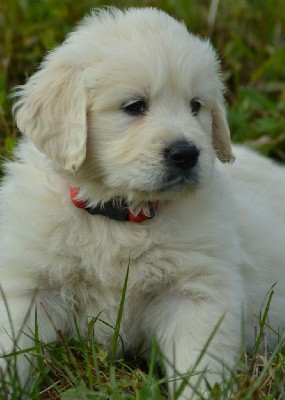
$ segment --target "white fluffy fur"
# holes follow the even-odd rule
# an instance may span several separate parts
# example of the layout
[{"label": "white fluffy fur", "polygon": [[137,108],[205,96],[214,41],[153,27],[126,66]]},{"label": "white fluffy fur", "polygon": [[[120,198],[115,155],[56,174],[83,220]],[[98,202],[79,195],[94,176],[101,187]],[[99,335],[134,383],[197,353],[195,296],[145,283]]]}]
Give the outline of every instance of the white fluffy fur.
[{"label": "white fluffy fur", "polygon": [[[198,369],[209,369],[207,377],[212,382],[218,380],[222,365],[232,368],[241,346],[241,321],[243,312],[247,348],[251,348],[255,339],[255,327],[262,302],[272,285],[276,282],[268,321],[274,329],[285,330],[285,261],[284,236],[285,173],[282,168],[246,149],[234,147],[235,164],[221,164],[233,160],[219,74],[219,62],[210,44],[188,33],[184,25],[158,10],[148,8],[123,11],[113,9],[97,12],[86,18],[63,44],[48,54],[41,67],[18,91],[18,100],[15,107],[18,127],[26,136],[17,147],[15,161],[7,163],[0,196],[1,214],[0,277],[13,322],[14,336],[22,329],[25,333],[34,327],[34,310],[37,306],[40,337],[45,341],[55,340],[56,334],[53,325],[64,332],[72,334],[73,327],[71,313],[75,313],[80,327],[85,330],[88,317],[95,317],[101,312],[101,319],[114,326],[125,275],[130,257],[130,273],[121,331],[126,349],[134,350],[144,340],[147,346],[155,336],[169,362],[166,367],[170,377],[174,375],[173,364],[180,373],[191,370],[202,348],[222,315],[224,319]],[[163,149],[170,141],[183,139],[194,142],[200,151],[196,184],[162,191],[157,190],[164,178],[165,168],[162,158]],[[132,209],[144,208],[149,200],[161,200],[156,217],[141,224],[113,221],[101,216],[92,216],[72,204],[69,195],[69,184],[80,188],[80,196],[94,205],[117,196],[126,197]],[[0,344],[4,354],[12,350],[12,331],[4,302],[0,299]],[[130,117],[120,108],[124,102],[143,97],[149,101],[149,110],[144,117]],[[108,346],[113,332],[106,324],[96,322],[95,339]],[[203,105],[197,116],[192,115],[189,101],[198,96]],[[19,359],[19,372],[24,383],[28,369],[24,359]],[[23,349],[31,345],[28,335],[21,334],[17,345]],[[182,396],[190,398],[191,389],[187,388]],[[0,359],[0,365],[5,368],[4,359]],[[197,376],[189,381],[195,385]]]}]

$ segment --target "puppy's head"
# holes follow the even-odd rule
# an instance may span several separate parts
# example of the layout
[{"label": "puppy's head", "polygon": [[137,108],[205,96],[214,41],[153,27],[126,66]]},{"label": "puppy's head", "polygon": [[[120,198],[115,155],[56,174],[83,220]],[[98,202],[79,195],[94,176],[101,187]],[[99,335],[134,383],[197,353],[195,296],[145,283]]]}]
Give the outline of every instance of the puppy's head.
[{"label": "puppy's head", "polygon": [[131,9],[125,12],[113,9],[96,12],[86,18],[64,43],[47,56],[41,67],[18,92],[19,98],[15,106],[18,128],[32,140],[37,148],[53,160],[72,179],[77,179],[80,186],[100,187],[111,196],[123,196],[128,198],[147,200],[172,197],[177,192],[202,186],[210,180],[215,157],[224,162],[230,162],[233,158],[228,127],[223,102],[223,87],[219,78],[219,62],[210,44],[188,33],[186,27],[163,12],[153,9]]}]

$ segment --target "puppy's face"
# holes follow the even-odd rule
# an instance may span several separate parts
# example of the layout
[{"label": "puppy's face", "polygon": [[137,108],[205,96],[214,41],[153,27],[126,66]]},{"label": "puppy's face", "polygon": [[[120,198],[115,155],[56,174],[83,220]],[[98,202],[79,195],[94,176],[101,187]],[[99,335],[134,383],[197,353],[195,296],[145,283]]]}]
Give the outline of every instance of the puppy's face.
[{"label": "puppy's face", "polygon": [[170,198],[178,192],[198,188],[209,181],[216,156],[225,163],[232,159],[229,135],[223,104],[222,87],[218,75],[218,64],[215,54],[210,45],[189,34],[184,26],[163,13],[152,9],[133,9],[123,13],[117,10],[110,12],[105,11],[87,18],[62,46],[49,55],[40,71],[34,75],[21,91],[17,118],[20,129],[33,140],[37,147],[62,166],[65,171],[72,171],[80,185],[101,184],[113,196],[123,196],[133,200],[146,200]]}]

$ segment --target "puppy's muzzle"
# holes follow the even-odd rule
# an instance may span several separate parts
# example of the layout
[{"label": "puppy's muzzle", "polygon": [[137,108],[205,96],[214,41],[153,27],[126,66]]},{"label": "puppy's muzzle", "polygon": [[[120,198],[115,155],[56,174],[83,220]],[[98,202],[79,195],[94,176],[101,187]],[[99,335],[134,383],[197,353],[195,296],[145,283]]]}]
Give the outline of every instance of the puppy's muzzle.
[{"label": "puppy's muzzle", "polygon": [[164,151],[163,155],[166,162],[170,167],[175,167],[181,170],[186,172],[191,169],[197,164],[199,156],[199,151],[196,146],[192,143],[187,141],[175,141],[168,146]]}]

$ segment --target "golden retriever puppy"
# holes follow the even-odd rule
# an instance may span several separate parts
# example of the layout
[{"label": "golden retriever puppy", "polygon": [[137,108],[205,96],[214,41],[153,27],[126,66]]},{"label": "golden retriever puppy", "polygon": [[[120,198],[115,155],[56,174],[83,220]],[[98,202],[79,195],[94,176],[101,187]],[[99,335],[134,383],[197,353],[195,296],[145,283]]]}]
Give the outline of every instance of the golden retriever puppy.
[{"label": "golden retriever puppy", "polygon": [[[151,8],[120,10],[112,8],[94,12],[84,20],[63,44],[48,54],[37,72],[17,91],[15,109],[17,124],[24,137],[16,149],[14,161],[6,163],[6,177],[2,184],[0,197],[1,217],[0,276],[4,300],[0,299],[0,342],[2,355],[9,353],[13,347],[12,339],[17,337],[17,346],[22,349],[32,346],[29,331],[34,328],[36,308],[40,339],[50,342],[56,338],[55,326],[66,334],[73,334],[72,312],[84,334],[88,318],[97,316],[114,327],[128,264],[129,268],[128,286],[120,332],[127,350],[134,350],[143,340],[147,347],[154,337],[164,352],[168,377],[191,372],[211,334],[220,320],[217,331],[197,367],[211,383],[221,380],[223,370],[232,368],[241,348],[243,314],[246,344],[249,348],[253,345],[259,310],[268,291],[276,283],[268,321],[274,329],[285,329],[285,256],[284,239],[285,171],[270,161],[242,148],[232,150],[223,100],[223,85],[220,80],[219,61],[211,45],[188,32],[185,26],[162,11]],[[191,376],[181,398],[188,399],[197,392],[206,390],[206,383],[198,374]],[[114,330],[98,320],[94,338],[108,347]],[[30,375],[26,359],[19,357],[18,370],[24,385]],[[5,371],[4,358],[0,358],[0,364]]]}]

